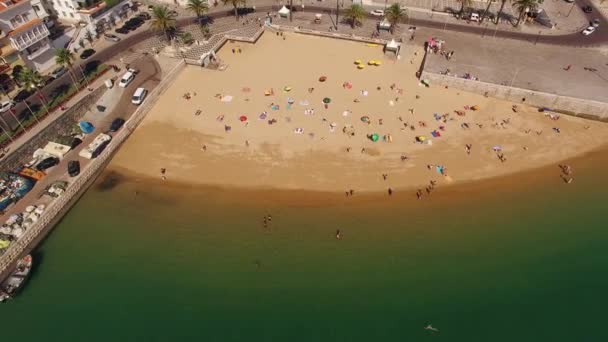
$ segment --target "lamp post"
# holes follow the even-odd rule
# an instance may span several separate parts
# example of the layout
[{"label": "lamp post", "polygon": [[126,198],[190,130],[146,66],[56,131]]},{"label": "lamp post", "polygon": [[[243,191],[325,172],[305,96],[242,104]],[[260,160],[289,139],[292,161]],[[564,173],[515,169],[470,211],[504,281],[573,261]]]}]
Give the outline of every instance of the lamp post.
[{"label": "lamp post", "polygon": [[339,10],[339,0],[336,0],[336,18],[335,27],[336,31],[338,30]]}]

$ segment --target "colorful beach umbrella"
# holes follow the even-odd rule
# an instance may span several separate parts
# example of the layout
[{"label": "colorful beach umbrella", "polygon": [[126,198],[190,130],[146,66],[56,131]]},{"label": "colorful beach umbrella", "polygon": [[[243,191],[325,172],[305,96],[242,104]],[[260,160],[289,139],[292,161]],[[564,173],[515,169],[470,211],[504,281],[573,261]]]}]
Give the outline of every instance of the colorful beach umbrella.
[{"label": "colorful beach umbrella", "polygon": [[376,133],[372,133],[370,137],[373,142],[375,142],[379,140],[379,135]]},{"label": "colorful beach umbrella", "polygon": [[247,121],[247,116],[243,115],[241,115],[239,119],[242,123],[243,122]]},{"label": "colorful beach umbrella", "polygon": [[328,104],[331,102],[331,99],[327,97],[326,96],[323,100],[323,103]]}]

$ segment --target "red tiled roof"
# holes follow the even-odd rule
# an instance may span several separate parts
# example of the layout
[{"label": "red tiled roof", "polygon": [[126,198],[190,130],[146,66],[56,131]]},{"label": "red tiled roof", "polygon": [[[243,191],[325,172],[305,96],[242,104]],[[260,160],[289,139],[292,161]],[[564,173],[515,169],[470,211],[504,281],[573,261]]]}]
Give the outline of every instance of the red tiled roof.
[{"label": "red tiled roof", "polygon": [[10,0],[11,4],[12,3],[11,5],[7,5],[7,2],[10,2],[6,0],[0,0],[0,12],[6,10],[11,7],[27,1],[28,0]]}]

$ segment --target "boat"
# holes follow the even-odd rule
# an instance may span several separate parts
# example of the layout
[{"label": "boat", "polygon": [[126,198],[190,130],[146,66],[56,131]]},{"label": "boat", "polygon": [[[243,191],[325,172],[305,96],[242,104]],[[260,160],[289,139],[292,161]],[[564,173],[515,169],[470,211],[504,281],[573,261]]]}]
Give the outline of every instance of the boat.
[{"label": "boat", "polygon": [[32,260],[33,260],[31,255],[27,255],[18,261],[15,268],[5,281],[0,284],[0,302],[3,302],[13,297],[23,285],[28,277],[30,273],[32,266]]}]

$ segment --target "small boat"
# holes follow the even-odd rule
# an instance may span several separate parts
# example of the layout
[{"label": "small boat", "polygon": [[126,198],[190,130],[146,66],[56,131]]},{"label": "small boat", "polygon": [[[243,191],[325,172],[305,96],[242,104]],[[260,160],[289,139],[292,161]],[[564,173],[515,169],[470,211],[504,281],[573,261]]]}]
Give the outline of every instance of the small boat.
[{"label": "small boat", "polygon": [[28,277],[30,273],[32,266],[32,255],[27,255],[18,261],[16,266],[14,270],[0,286],[0,302],[3,302],[13,297],[23,285]]}]

